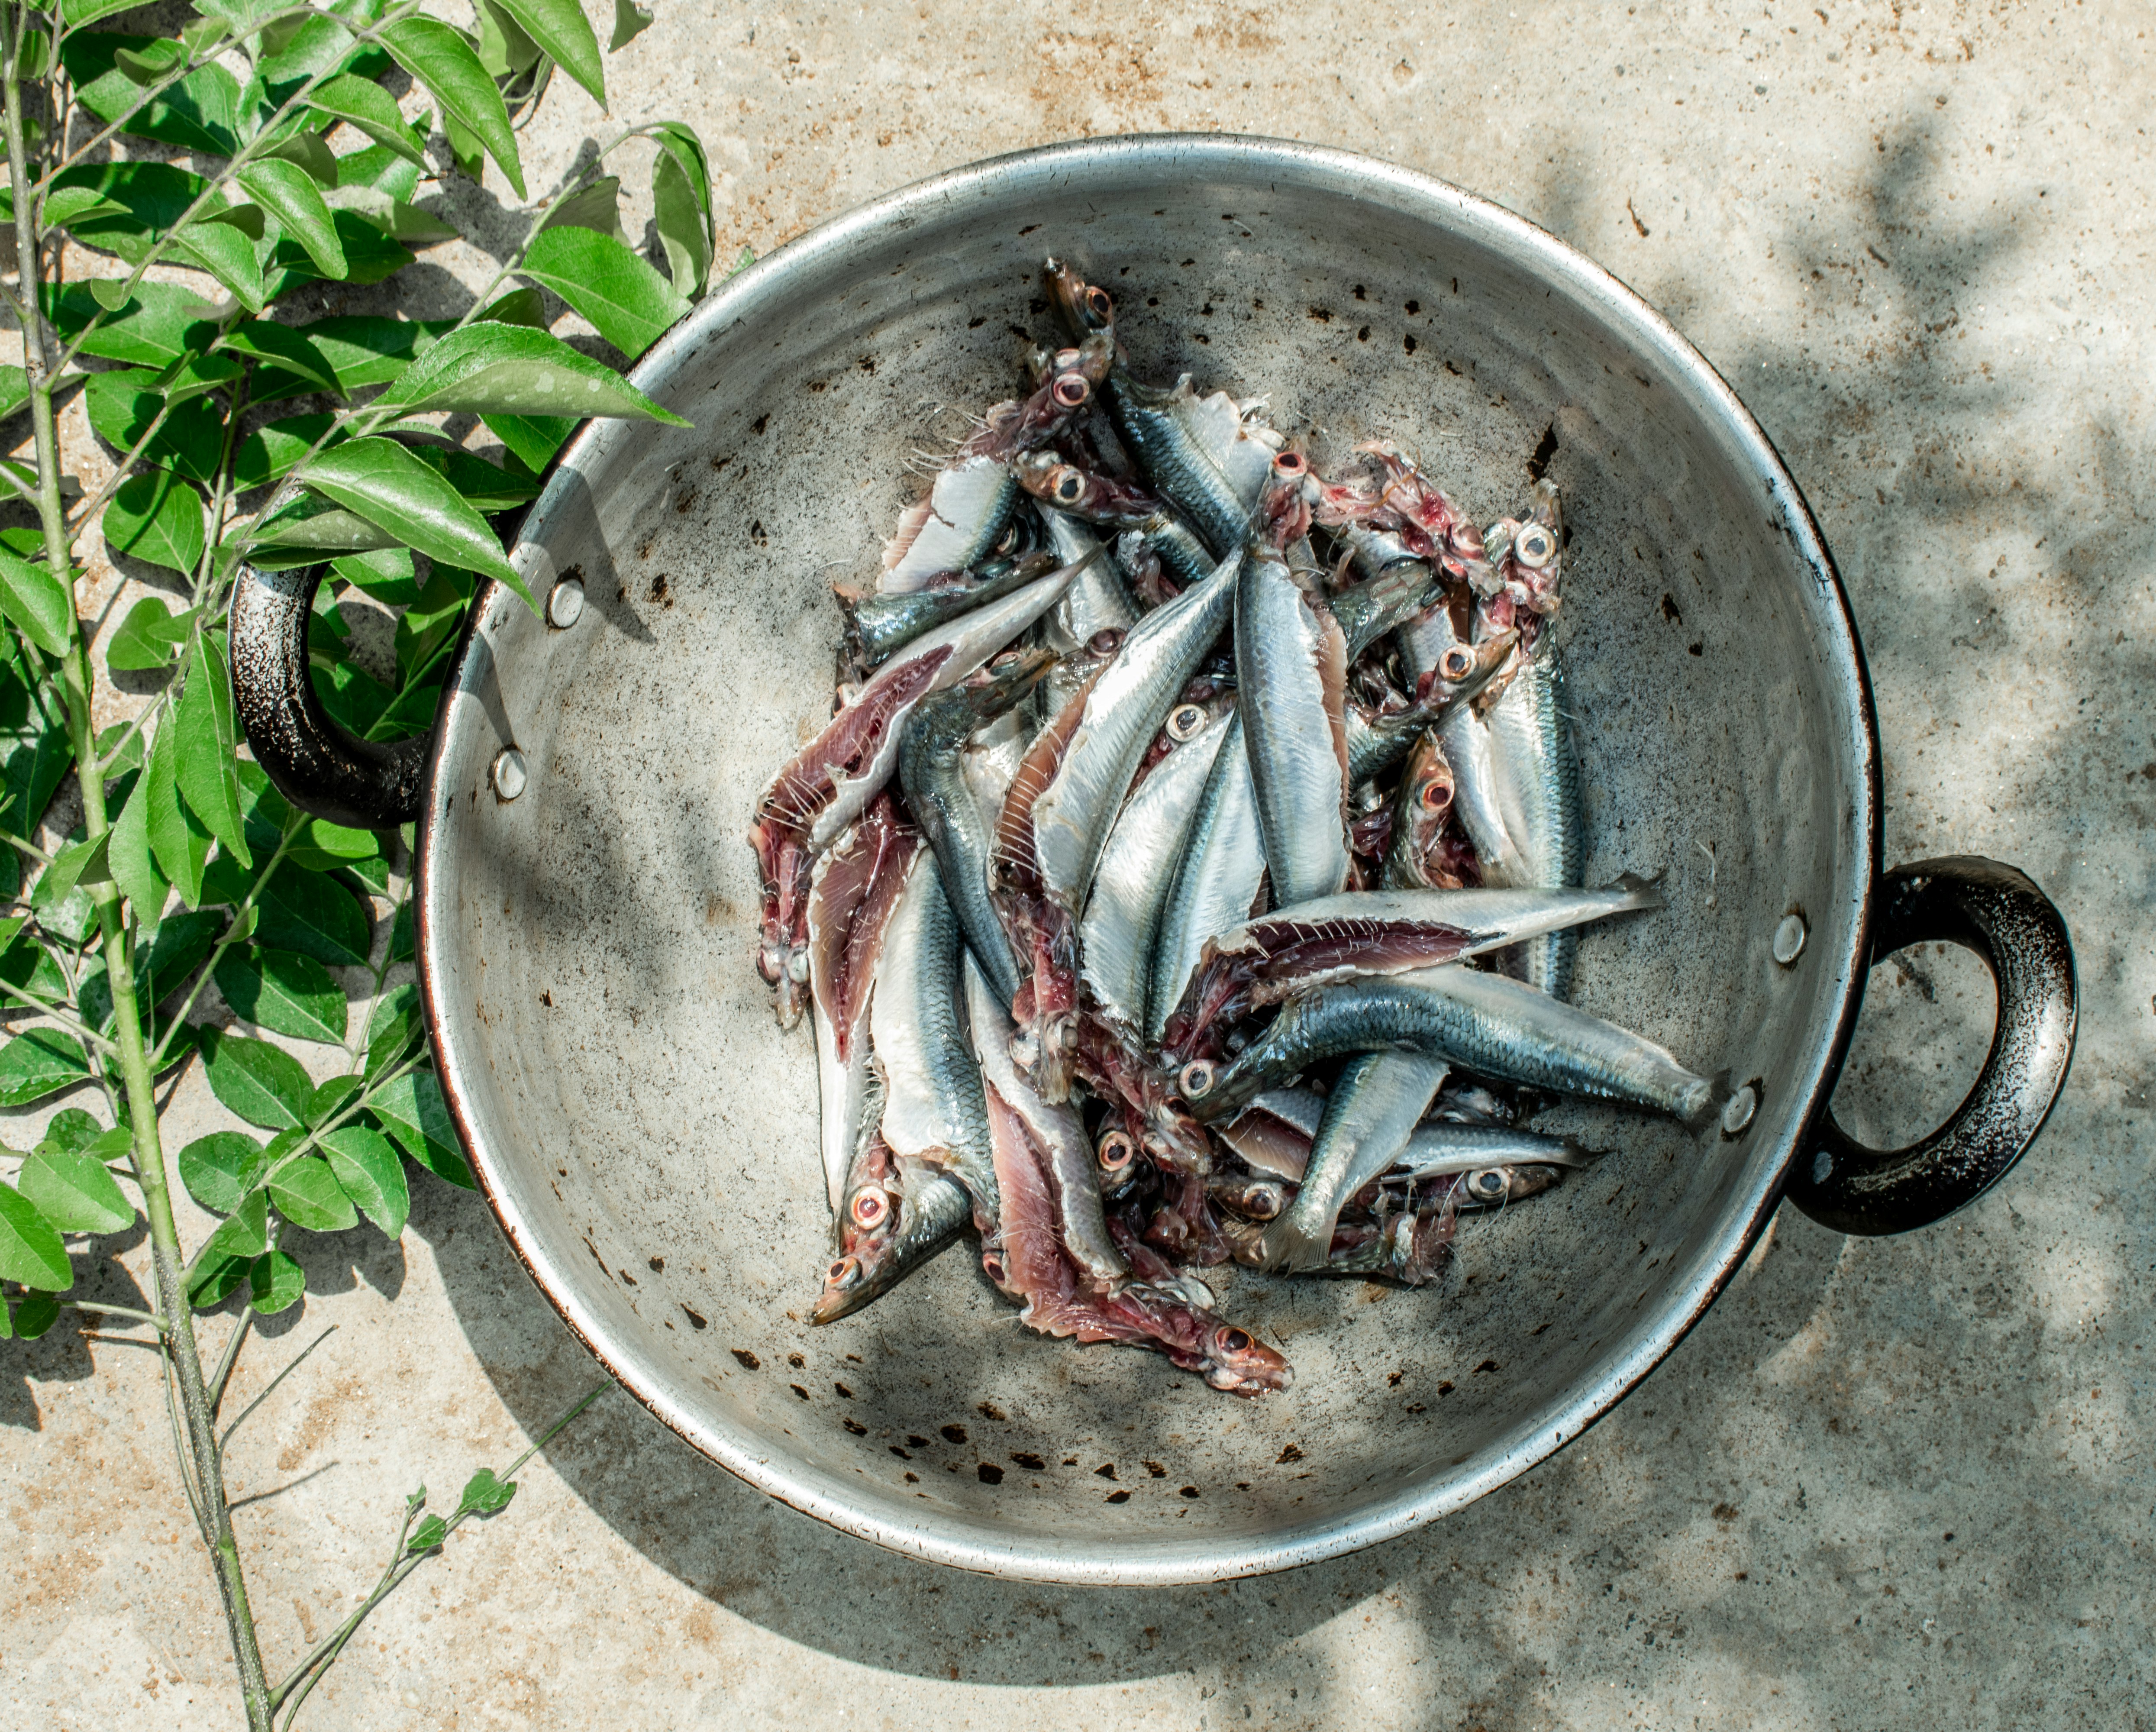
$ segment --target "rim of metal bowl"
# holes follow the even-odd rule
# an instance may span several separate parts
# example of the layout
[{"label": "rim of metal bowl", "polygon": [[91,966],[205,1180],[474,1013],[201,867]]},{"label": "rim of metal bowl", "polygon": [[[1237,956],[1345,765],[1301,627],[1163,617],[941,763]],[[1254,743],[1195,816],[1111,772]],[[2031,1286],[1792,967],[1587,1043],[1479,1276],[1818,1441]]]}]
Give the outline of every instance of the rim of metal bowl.
[{"label": "rim of metal bowl", "polygon": [[[767,1442],[690,1411],[581,1298],[582,1264],[555,1258],[522,1216],[476,1123],[463,1067],[444,1039],[439,940],[455,929],[434,907],[435,778],[448,752],[451,709],[473,674],[473,644],[523,603],[498,583],[482,594],[458,651],[430,758],[419,839],[418,950],[434,1053],[448,1106],[485,1198],[534,1282],[589,1349],[663,1424],[743,1480],[806,1514],[891,1549],[963,1569],[1024,1579],[1106,1586],[1157,1586],[1265,1574],[1364,1549],[1460,1508],[1522,1473],[1595,1424],[1676,1347],[1738,1268],[1777,1205],[1787,1164],[1825,1095],[1854,1022],[1878,853],[1878,763],[1869,680],[1845,594],[1810,510],[1771,443],[1728,384],[1666,319],[1602,267],[1515,213],[1430,177],[1353,152],[1283,141],[1215,135],[1157,134],[1070,142],[990,158],[906,187],[808,231],[721,285],[631,372],[630,379],[654,397],[710,331],[749,314],[793,279],[808,280],[870,238],[913,225],[919,213],[1030,189],[1045,197],[1168,162],[1193,178],[1212,170],[1246,179],[1254,166],[1450,227],[1557,283],[1661,368],[1662,379],[1709,422],[1719,421],[1767,492],[1769,512],[1812,573],[1815,622],[1839,668],[1848,760],[1856,767],[1851,871],[1859,878],[1835,910],[1816,910],[1814,937],[1840,988],[1835,1015],[1815,1033],[1796,1089],[1779,1092],[1780,1155],[1727,1206],[1721,1228],[1634,1334],[1632,1347],[1593,1379],[1553,1392],[1531,1419],[1428,1483],[1342,1514],[1261,1534],[1196,1539],[1035,1537],[939,1511],[908,1521],[865,1507],[844,1481],[772,1452]],[[597,473],[620,441],[638,436],[630,423],[599,421],[579,432],[526,520],[518,547],[533,568],[551,519],[573,492],[567,472]]]}]

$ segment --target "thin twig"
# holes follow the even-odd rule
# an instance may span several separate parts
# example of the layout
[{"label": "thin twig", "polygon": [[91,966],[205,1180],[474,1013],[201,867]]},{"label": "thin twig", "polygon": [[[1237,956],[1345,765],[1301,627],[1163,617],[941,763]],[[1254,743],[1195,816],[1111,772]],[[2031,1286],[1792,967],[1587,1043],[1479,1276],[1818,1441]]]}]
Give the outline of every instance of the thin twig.
[{"label": "thin twig", "polygon": [[282,1381],[294,1371],[339,1326],[332,1323],[326,1328],[305,1349],[281,1370],[226,1429],[218,1442],[220,1455],[228,1445],[233,1436],[244,1421],[269,1396]]},{"label": "thin twig", "polygon": [[135,1308],[87,1300],[64,1299],[59,1302],[61,1308],[122,1317],[153,1324],[162,1335],[167,1328],[166,1319],[159,1314]]},{"label": "thin twig", "polygon": [[217,1416],[223,1393],[236,1364],[240,1349],[256,1314],[250,1301],[245,1302],[222,1353],[219,1363],[206,1391],[210,1411],[213,1418]]}]

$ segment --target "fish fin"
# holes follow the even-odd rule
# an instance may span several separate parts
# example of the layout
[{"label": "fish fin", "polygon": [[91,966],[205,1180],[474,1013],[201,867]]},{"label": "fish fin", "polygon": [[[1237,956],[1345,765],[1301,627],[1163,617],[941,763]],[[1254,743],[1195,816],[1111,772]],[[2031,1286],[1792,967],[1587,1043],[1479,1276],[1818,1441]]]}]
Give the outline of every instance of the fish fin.
[{"label": "fish fin", "polygon": [[1323,1267],[1328,1260],[1333,1233],[1332,1223],[1327,1222],[1321,1236],[1307,1234],[1284,1215],[1269,1226],[1260,1239],[1261,1267],[1273,1272],[1302,1272]]}]

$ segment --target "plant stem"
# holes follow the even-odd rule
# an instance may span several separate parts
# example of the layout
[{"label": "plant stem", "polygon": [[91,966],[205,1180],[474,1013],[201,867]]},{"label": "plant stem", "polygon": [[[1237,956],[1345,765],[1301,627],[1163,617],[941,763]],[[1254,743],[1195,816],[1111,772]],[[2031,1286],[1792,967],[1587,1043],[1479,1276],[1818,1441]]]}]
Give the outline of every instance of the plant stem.
[{"label": "plant stem", "polygon": [[[160,1138],[154,1084],[143,1044],[130,933],[121,920],[117,888],[108,881],[96,887],[96,905],[118,1035],[119,1055],[151,1237],[157,1303],[169,1326],[166,1339],[184,1415],[192,1469],[230,1633],[251,1732],[270,1732],[271,1710],[256,1632],[223,1487],[218,1455],[187,1293],[180,1276],[182,1257]],[[60,460],[39,283],[42,255],[35,228],[25,146],[18,53],[12,45],[0,75],[23,298],[28,312],[23,328],[38,479],[37,501],[49,567],[65,593],[72,594],[72,563],[59,491]],[[95,840],[110,827],[96,753],[87,649],[80,622],[62,664],[60,681],[75,756],[87,838]],[[20,26],[22,8],[11,7],[9,23]]]}]

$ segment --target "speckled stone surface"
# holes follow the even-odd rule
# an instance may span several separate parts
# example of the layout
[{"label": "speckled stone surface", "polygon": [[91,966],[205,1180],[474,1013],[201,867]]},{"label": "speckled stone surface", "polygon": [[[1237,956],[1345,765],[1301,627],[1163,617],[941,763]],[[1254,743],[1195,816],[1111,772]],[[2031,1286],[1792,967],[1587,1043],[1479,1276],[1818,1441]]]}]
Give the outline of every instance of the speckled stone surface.
[{"label": "speckled stone surface", "polygon": [[[1804,486],[1842,565],[1874,672],[1887,772],[1888,861],[1972,851],[2020,865],[2061,905],[2076,939],[2083,999],[2076,1070],[2044,1138],[2005,1185],[1942,1229],[1895,1241],[1842,1241],[1788,1211],[1707,1320],[1612,1418],[1515,1485],[1417,1536],[1285,1577],[1142,1594],[1008,1585],[901,1561],[762,1500],[612,1395],[525,1469],[511,1511],[460,1535],[372,1622],[307,1708],[307,1724],[347,1728],[766,1725],[1177,1727],[2143,1725],[2152,1512],[2146,1336],[2156,1242],[2145,1221],[2156,961],[2148,944],[2156,741],[2146,707],[2156,608],[2150,370],[2154,18],[2132,4],[1488,8],[1455,17],[1086,4],[754,13],[675,3],[611,66],[619,122],[681,115],[705,133],[721,173],[722,252],[760,251],[880,190],[982,155],[1081,133],[1216,126],[1318,140],[1391,157],[1498,199],[1601,260],[1661,307],[1738,387]],[[331,1627],[382,1567],[403,1494],[503,1463],[594,1377],[471,1196],[425,1185],[400,1247],[365,1233],[301,1241],[311,1292],[241,1362],[241,1401],[326,1324],[339,1331],[241,1434],[230,1472],[272,1672]],[[0,1488],[15,1565],[0,1655],[0,1726],[227,1726],[239,1718],[213,1586],[181,1505],[151,1356],[68,1322],[38,1344],[0,1344]],[[1981,967],[1928,950],[1880,974],[1842,1103],[1852,1126],[1912,1133],[1959,1098],[1991,1014]],[[473,242],[429,253],[417,311],[462,307],[517,229],[498,179],[437,201]],[[535,190],[612,126],[564,80],[526,138]],[[192,1075],[170,1120],[176,1143],[224,1122]]]}]

